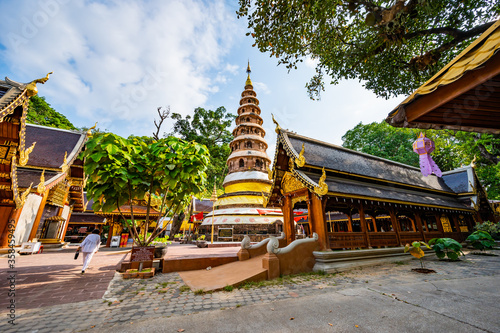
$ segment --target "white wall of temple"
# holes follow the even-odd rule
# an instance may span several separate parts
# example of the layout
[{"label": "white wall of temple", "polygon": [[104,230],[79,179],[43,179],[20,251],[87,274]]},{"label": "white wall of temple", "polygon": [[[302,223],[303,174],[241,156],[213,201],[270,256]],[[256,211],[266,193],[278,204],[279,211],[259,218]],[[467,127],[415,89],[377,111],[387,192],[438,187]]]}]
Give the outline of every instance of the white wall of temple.
[{"label": "white wall of temple", "polygon": [[40,205],[43,197],[36,194],[29,194],[23,207],[14,233],[15,241],[15,245],[20,245],[24,242],[27,242],[30,233],[34,223]]}]

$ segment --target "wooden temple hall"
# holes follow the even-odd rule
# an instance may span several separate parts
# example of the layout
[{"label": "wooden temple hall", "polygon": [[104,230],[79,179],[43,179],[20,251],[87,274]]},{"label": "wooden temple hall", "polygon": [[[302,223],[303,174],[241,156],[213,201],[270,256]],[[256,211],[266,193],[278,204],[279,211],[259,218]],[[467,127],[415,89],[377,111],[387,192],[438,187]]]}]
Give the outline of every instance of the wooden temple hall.
[{"label": "wooden temple hall", "polygon": [[265,197],[265,205],[283,208],[285,238],[288,244],[294,240],[297,234],[294,211],[306,209],[308,214],[306,223],[300,225],[307,235],[318,234],[321,250],[399,246],[417,240],[426,241],[438,237],[447,237],[462,241],[472,232],[474,224],[487,220],[494,221],[493,212],[472,165],[443,173],[442,177],[422,175],[420,169],[305,137],[283,129],[276,123],[277,145],[273,167],[269,172],[269,178],[274,181],[270,191]]}]

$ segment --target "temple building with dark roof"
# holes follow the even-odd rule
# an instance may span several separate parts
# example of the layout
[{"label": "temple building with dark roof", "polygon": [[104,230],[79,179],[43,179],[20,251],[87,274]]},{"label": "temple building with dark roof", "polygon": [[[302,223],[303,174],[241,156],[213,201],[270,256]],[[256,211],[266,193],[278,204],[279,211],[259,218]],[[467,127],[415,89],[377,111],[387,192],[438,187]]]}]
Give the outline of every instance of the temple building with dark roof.
[{"label": "temple building with dark roof", "polygon": [[[89,133],[78,132],[30,124],[26,124],[29,98],[37,94],[37,83],[46,83],[50,73],[44,78],[35,80],[29,83],[20,83],[7,78],[0,80],[0,227],[1,231],[0,248],[20,245],[24,242],[39,240],[45,245],[60,246],[64,243],[64,237],[72,211],[83,211],[84,207],[83,189],[84,185],[83,161],[78,158],[79,154],[84,147]],[[9,241],[7,229],[15,231]]]},{"label": "temple building with dark roof", "polygon": [[273,183],[269,193],[265,198],[265,204],[282,208],[287,243],[291,243],[296,237],[296,227],[294,221],[294,210],[307,209],[307,223],[302,224],[307,235],[318,234],[322,250],[332,249],[365,248],[403,245],[417,240],[426,241],[438,237],[450,237],[462,242],[472,230],[475,224],[487,220],[494,221],[493,211],[472,166],[465,167],[443,173],[442,178],[434,175],[423,176],[420,169],[313,139],[282,129],[275,120],[278,135],[274,163],[271,171]]}]

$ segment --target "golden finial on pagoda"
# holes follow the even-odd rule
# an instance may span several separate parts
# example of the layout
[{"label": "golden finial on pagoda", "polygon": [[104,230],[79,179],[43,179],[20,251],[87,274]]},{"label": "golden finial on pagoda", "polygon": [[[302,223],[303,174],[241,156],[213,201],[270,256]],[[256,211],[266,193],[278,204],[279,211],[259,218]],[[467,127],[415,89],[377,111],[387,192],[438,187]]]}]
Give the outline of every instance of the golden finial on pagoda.
[{"label": "golden finial on pagoda", "polygon": [[295,163],[296,163],[298,167],[302,167],[304,166],[306,161],[304,155],[305,147],[303,142],[302,147],[302,148],[300,152],[298,157],[295,159]]},{"label": "golden finial on pagoda", "polygon": [[44,184],[45,183],[44,172],[46,170],[43,170],[41,175],[40,178],[40,182],[37,187],[37,193],[42,194],[44,193],[46,188]]},{"label": "golden finial on pagoda", "polygon": [[67,163],[67,152],[66,150],[64,157],[63,165],[61,167],[63,173],[67,172],[69,168],[68,164]]},{"label": "golden finial on pagoda", "polygon": [[247,79],[245,84],[246,86],[251,85],[252,85],[252,82],[250,78],[251,69],[250,68],[249,62],[248,60],[248,64],[246,72],[248,73]]},{"label": "golden finial on pagoda", "polygon": [[470,164],[472,168],[475,168],[476,167],[476,163],[475,163],[477,159],[477,157],[475,154],[474,157]]},{"label": "golden finial on pagoda", "polygon": [[92,130],[95,129],[98,123],[97,121],[95,124],[95,125],[88,129],[87,134],[86,132],[87,136],[91,136],[92,134]]},{"label": "golden finial on pagoda", "polygon": [[32,142],[34,143],[28,148],[20,151],[19,165],[21,166],[25,166],[28,162],[30,153],[32,152],[35,146],[36,142]]},{"label": "golden finial on pagoda", "polygon": [[49,72],[44,78],[37,79],[32,81],[26,85],[27,96],[30,97],[35,95],[39,92],[38,91],[36,84],[39,83],[43,84],[49,79],[49,75],[52,74],[53,74],[53,72]]}]

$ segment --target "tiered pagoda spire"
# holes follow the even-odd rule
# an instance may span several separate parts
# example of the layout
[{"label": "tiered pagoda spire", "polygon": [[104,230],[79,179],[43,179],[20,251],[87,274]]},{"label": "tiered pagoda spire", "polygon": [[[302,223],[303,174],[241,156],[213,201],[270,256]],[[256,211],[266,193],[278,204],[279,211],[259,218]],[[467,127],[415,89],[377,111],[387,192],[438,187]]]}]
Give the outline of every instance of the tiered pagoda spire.
[{"label": "tiered pagoda spire", "polygon": [[225,191],[227,196],[237,192],[245,192],[244,195],[253,195],[261,197],[263,192],[268,192],[271,182],[268,178],[267,173],[267,169],[270,165],[271,161],[266,152],[268,145],[265,139],[265,131],[262,126],[263,122],[259,105],[259,101],[253,87],[250,75],[251,71],[249,63],[246,71],[248,74],[244,89],[241,95],[240,105],[237,111],[236,126],[233,131],[234,138],[230,145],[231,153],[227,160],[228,172],[224,182]]}]

